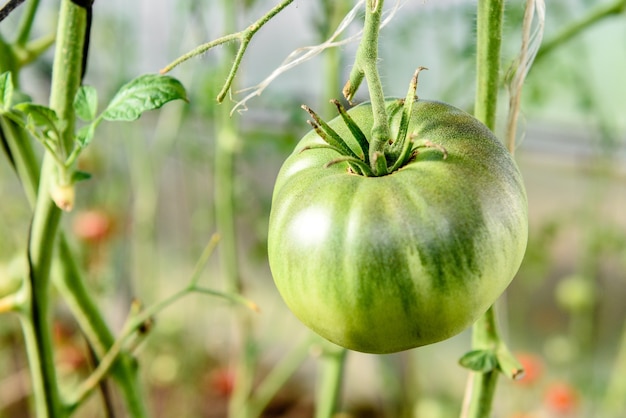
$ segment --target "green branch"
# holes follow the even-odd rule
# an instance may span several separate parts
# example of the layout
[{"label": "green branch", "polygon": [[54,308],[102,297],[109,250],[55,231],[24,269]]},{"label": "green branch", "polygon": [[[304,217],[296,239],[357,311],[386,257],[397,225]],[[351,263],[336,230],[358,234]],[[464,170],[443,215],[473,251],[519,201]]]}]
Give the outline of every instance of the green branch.
[{"label": "green branch", "polygon": [[539,50],[535,58],[535,62],[539,61],[558,47],[574,38],[585,30],[597,23],[606,18],[619,15],[626,12],[626,0],[617,0],[612,3],[605,5],[599,7],[580,20],[573,23],[566,27],[558,34],[553,38],[545,42]]},{"label": "green branch", "polygon": [[162,75],[169,72],[182,63],[190,59],[200,55],[217,46],[234,41],[239,41],[239,47],[235,56],[234,61],[226,77],[226,80],[222,88],[217,97],[217,101],[221,103],[224,99],[230,89],[239,68],[244,55],[250,42],[258,30],[294,1],[292,0],[283,0],[276,6],[263,16],[244,30],[224,36],[212,41],[199,46],[178,58],[159,71]]}]

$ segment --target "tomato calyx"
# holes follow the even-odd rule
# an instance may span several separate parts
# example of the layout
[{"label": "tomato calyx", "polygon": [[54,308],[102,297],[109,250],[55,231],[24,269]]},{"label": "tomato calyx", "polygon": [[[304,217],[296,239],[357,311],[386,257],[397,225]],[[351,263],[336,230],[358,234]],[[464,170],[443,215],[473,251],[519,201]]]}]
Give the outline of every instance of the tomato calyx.
[{"label": "tomato calyx", "polygon": [[416,93],[418,82],[418,74],[426,67],[419,67],[413,75],[406,98],[393,101],[387,104],[387,115],[389,122],[401,112],[399,128],[395,139],[391,138],[386,143],[383,151],[374,152],[370,156],[370,142],[365,134],[339,101],[335,99],[331,100],[359,147],[357,151],[353,150],[339,134],[334,130],[317,114],[308,106],[302,105],[303,109],[311,116],[312,120],[307,121],[325,143],[305,147],[302,151],[313,149],[325,148],[334,150],[339,156],[325,164],[325,167],[344,162],[348,162],[348,171],[355,174],[371,177],[388,175],[398,170],[413,160],[417,154],[419,148],[430,147],[440,150],[443,154],[443,158],[447,158],[447,151],[442,147],[427,140],[417,142],[414,134],[409,134],[408,129],[414,103],[418,100]]}]

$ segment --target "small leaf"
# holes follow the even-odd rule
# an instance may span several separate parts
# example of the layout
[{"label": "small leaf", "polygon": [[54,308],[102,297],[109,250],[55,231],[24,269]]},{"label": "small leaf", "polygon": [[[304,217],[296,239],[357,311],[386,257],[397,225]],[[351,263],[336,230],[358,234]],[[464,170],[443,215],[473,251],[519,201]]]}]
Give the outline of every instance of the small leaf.
[{"label": "small leaf", "polygon": [[71,179],[73,184],[74,183],[82,181],[89,180],[92,176],[90,173],[78,170],[75,170],[72,174]]},{"label": "small leaf", "polygon": [[180,99],[187,100],[186,92],[183,86],[179,81],[172,77],[155,74],[149,74],[140,76],[121,87],[106,109],[103,114],[103,118],[110,121],[132,121],[138,119],[143,112],[159,108],[169,101]]},{"label": "small leaf", "polygon": [[495,353],[491,350],[474,350],[465,354],[459,361],[460,365],[473,371],[485,373],[494,370],[498,365],[498,361]]},{"label": "small leaf", "polygon": [[50,139],[54,141],[58,140],[56,133],[62,130],[65,124],[59,120],[55,111],[45,106],[29,103],[21,103],[12,107],[27,117],[18,122],[22,126],[33,134],[38,140],[43,141]]},{"label": "small leaf", "polygon": [[95,132],[95,127],[96,125],[92,123],[92,124],[87,125],[80,128],[76,135],[76,140],[79,144],[82,149],[89,145],[94,136]]},{"label": "small leaf", "polygon": [[95,119],[97,111],[97,102],[98,98],[96,89],[93,87],[84,85],[78,89],[74,102],[74,108],[78,117],[83,120],[89,122]]},{"label": "small leaf", "polygon": [[11,73],[7,71],[1,74],[0,75],[0,108],[5,111],[9,110],[11,106],[14,87],[13,85]]},{"label": "small leaf", "polygon": [[21,103],[13,107],[16,109],[24,113],[29,118],[30,118],[35,125],[41,127],[46,127],[51,129],[56,127],[59,121],[55,111],[45,106],[31,103]]}]

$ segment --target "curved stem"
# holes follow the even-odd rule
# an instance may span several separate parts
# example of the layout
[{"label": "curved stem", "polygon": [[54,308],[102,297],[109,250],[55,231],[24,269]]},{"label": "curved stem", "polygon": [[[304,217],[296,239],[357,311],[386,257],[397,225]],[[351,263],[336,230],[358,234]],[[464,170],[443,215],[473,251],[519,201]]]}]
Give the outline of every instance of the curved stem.
[{"label": "curved stem", "polygon": [[536,62],[543,58],[559,46],[567,42],[594,24],[606,18],[618,15],[626,11],[626,0],[617,0],[612,3],[600,6],[591,12],[581,20],[574,22],[570,25],[565,27],[562,31],[553,38],[545,42],[539,50],[534,61]]},{"label": "curved stem", "polygon": [[[100,364],[105,356],[112,348],[115,338],[105,321],[84,282],[75,261],[75,257],[64,235],[60,234],[58,241],[58,263],[56,267],[59,273],[54,276],[54,283],[84,333]],[[142,398],[142,392],[139,386],[138,375],[135,360],[129,356],[118,356],[111,368],[111,375],[118,384],[126,402],[128,417],[140,418],[149,416]]]},{"label": "curved stem", "polygon": [[226,80],[222,88],[217,97],[217,101],[221,103],[223,101],[231,87],[244,55],[251,40],[259,29],[294,1],[292,0],[283,0],[276,6],[263,16],[244,30],[221,37],[213,41],[201,45],[189,52],[178,58],[159,71],[162,74],[169,72],[177,66],[188,60],[204,53],[216,46],[237,40],[240,44],[232,65],[226,77]]}]

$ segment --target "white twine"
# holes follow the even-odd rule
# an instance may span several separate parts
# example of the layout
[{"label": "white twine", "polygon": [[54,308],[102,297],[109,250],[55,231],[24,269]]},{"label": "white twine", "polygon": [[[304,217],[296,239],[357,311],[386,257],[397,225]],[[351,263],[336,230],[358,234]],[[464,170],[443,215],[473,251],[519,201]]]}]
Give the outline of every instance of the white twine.
[{"label": "white twine", "polygon": [[[291,52],[282,63],[279,67],[257,85],[237,91],[236,94],[251,91],[246,96],[237,102],[231,111],[231,114],[237,111],[241,113],[247,109],[246,105],[247,101],[256,96],[258,96],[279,76],[293,68],[311,59],[327,49],[344,45],[357,41],[362,35],[363,31],[362,29],[355,34],[339,41],[335,41],[349,26],[356,18],[360,9],[367,0],[359,0],[356,4],[344,18],[340,23],[334,33],[324,42],[318,45],[302,47]],[[400,0],[397,0],[395,5],[390,11],[386,12],[386,16],[381,24],[381,28],[387,25],[393,18],[401,6]]]}]

